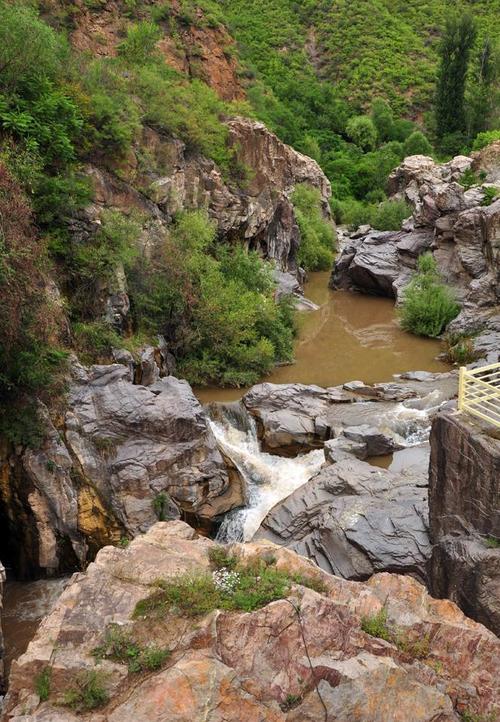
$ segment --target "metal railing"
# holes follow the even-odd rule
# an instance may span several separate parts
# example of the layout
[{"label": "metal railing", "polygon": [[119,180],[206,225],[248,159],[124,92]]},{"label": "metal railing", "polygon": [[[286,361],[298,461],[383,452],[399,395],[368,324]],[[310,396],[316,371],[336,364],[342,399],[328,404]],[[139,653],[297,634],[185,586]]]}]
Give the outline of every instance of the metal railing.
[{"label": "metal railing", "polygon": [[458,407],[460,411],[474,415],[495,426],[500,427],[500,363],[490,365],[469,370],[464,367],[460,367]]}]

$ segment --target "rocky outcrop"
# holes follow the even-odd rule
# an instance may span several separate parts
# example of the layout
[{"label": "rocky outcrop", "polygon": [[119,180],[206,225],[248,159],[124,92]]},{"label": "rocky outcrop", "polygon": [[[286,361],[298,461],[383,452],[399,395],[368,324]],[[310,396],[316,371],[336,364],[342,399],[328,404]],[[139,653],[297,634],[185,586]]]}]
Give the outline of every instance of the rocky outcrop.
[{"label": "rocky outcrop", "polygon": [[[164,136],[149,128],[145,128],[134,155],[119,172],[120,178],[102,169],[88,167],[87,172],[95,189],[95,205],[87,209],[86,218],[79,221],[84,231],[97,221],[102,207],[112,207],[128,213],[132,207],[149,217],[142,239],[143,252],[148,253],[161,238],[162,227],[181,209],[205,208],[217,224],[220,234],[230,240],[238,238],[250,248],[257,249],[266,258],[275,261],[280,271],[297,270],[295,254],[301,239],[290,198],[297,184],[307,183],[320,191],[325,217],[330,218],[328,201],[331,191],[329,182],[315,161],[299,153],[282,142],[261,123],[245,118],[235,118],[227,121],[228,145],[234,149],[236,162],[248,170],[248,178],[228,181],[214,162],[188,152],[181,141]],[[146,153],[157,160],[146,170],[138,158]]]},{"label": "rocky outcrop", "polygon": [[430,530],[433,547],[431,570],[431,590],[436,595],[453,599],[465,612],[500,634],[500,440],[490,436],[484,426],[467,415],[439,414],[433,422],[431,437],[430,488]]},{"label": "rocky outcrop", "polygon": [[[180,522],[159,523],[144,536],[136,538],[127,549],[104,548],[85,574],[76,574],[50,615],[44,620],[26,653],[13,664],[4,718],[10,722],[72,722],[80,719],[98,722],[146,722],[204,720],[208,722],[321,722],[325,719],[367,722],[458,722],[462,713],[485,716],[496,711],[499,696],[497,665],[500,643],[492,633],[464,616],[452,602],[433,600],[413,578],[378,573],[366,583],[349,582],[326,574],[298,555],[267,542],[233,547],[234,554],[247,561],[259,558],[289,573],[317,579],[319,592],[294,584],[288,599],[279,599],[251,613],[215,611],[196,619],[180,616],[167,606],[160,616],[132,616],[137,602],[150,595],[158,578],[169,579],[183,573],[210,573],[209,550],[215,545]],[[153,640],[172,651],[161,669],[143,675],[127,671],[126,664],[104,659],[97,663],[91,652],[104,640],[105,630],[113,622],[147,645]],[[96,668],[107,689],[110,701],[98,710],[75,715],[59,701],[79,673]],[[388,641],[367,634],[366,619],[385,610]],[[34,678],[48,667],[51,681],[49,700],[41,702],[34,689]]]},{"label": "rocky outcrop", "polygon": [[483,151],[484,159],[459,156],[444,164],[438,165],[430,158],[423,156],[409,156],[392,174],[389,180],[389,192],[396,198],[404,198],[412,209],[412,216],[404,223],[401,231],[378,232],[371,229],[360,229],[349,237],[335,266],[332,278],[333,287],[353,289],[364,292],[392,297],[400,301],[416,267],[418,256],[425,252],[432,252],[444,280],[454,291],[462,306],[462,313],[451,330],[469,330],[471,316],[482,333],[473,343],[479,358],[491,360],[496,355],[492,347],[500,348],[500,336],[498,332],[500,293],[500,199],[488,205],[482,205],[488,183],[465,190],[459,182],[464,172],[472,167],[479,171],[484,162],[486,178],[494,178],[500,163],[500,156],[492,147],[491,152]]},{"label": "rocky outcrop", "polygon": [[4,587],[6,579],[6,575],[4,567],[0,561],[0,694],[4,691],[5,686],[4,669],[4,645],[3,634],[2,619],[3,599]]},{"label": "rocky outcrop", "polygon": [[323,469],[315,476],[272,509],[265,518],[256,537],[269,539],[313,560],[323,569],[348,579],[365,579],[379,571],[392,571],[412,574],[421,581],[426,581],[426,566],[431,550],[428,533],[427,490],[427,474],[412,471],[396,473],[374,467],[362,461],[346,459]]},{"label": "rocky outcrop", "polygon": [[[238,67],[234,50],[234,42],[224,26],[208,18],[200,7],[187,8],[178,0],[173,0],[165,10],[165,19],[158,21],[158,29],[163,31],[157,45],[157,51],[169,66],[189,77],[198,77],[215,90],[223,100],[241,100],[244,95],[238,75]],[[89,3],[82,0],[75,0],[72,7],[72,21],[73,27],[70,37],[72,45],[80,51],[89,53],[94,57],[115,57],[119,45],[122,41],[125,17],[130,13],[130,5],[122,0],[111,0],[104,3]]]},{"label": "rocky outcrop", "polygon": [[116,364],[86,368],[74,363],[66,414],[60,430],[56,430],[46,414],[47,437],[41,449],[26,451],[13,467],[2,494],[2,505],[12,536],[10,551],[16,571],[24,576],[74,570],[105,544],[143,532],[160,518],[177,518],[185,512],[201,519],[211,519],[245,502],[244,483],[237,471],[220,453],[204,412],[188,384],[174,377],[157,378],[153,375],[148,386],[133,384],[130,365]]},{"label": "rocky outcrop", "polygon": [[414,379],[384,384],[368,385],[358,381],[339,387],[324,388],[299,384],[287,384],[279,385],[267,383],[256,385],[243,397],[243,404],[256,422],[258,435],[264,451],[290,456],[316,448],[320,448],[331,439],[342,436],[342,443],[348,441],[362,446],[358,458],[388,454],[401,447],[402,439],[418,429],[421,421],[424,427],[429,424],[425,409],[435,409],[443,402],[455,396],[457,384],[455,374],[441,374],[418,380]]},{"label": "rocky outcrop", "polygon": [[[298,269],[297,254],[301,239],[291,198],[296,185],[305,182],[319,191],[324,215],[332,223],[328,202],[331,192],[329,181],[315,161],[299,153],[282,142],[261,123],[245,118],[227,120],[228,144],[234,151],[236,164],[245,170],[245,178],[228,179],[214,162],[189,151],[183,142],[146,127],[126,162],[113,170],[91,165],[86,166],[86,174],[93,186],[94,202],[82,211],[77,212],[68,224],[74,244],[87,243],[101,228],[103,212],[110,209],[121,211],[127,216],[135,212],[137,217],[142,219],[138,253],[147,259],[163,246],[170,222],[177,213],[184,210],[204,209],[216,224],[220,238],[230,244],[237,242],[272,262],[278,272],[291,272],[296,279],[303,282],[303,273]],[[104,282],[95,290],[93,302],[97,315],[102,315],[120,331],[127,330],[130,324],[126,279],[122,268],[118,266],[111,281]],[[143,157],[155,159],[145,167]]]}]

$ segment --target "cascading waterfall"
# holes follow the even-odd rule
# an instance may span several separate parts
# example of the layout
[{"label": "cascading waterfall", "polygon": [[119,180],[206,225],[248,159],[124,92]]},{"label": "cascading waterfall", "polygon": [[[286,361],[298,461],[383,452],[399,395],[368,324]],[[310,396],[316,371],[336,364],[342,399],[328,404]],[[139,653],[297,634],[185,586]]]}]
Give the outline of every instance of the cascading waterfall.
[{"label": "cascading waterfall", "polygon": [[322,450],[316,450],[292,459],[264,453],[260,449],[254,421],[251,417],[245,415],[246,425],[238,424],[239,428],[233,425],[235,417],[235,405],[219,406],[219,414],[212,413],[212,419],[216,414],[217,420],[211,420],[212,429],[220,446],[231,459],[246,481],[248,492],[248,504],[245,508],[231,512],[225,517],[217,536],[218,541],[225,542],[250,541],[269,510],[277,503],[303,484],[318,471],[324,462],[324,454]]},{"label": "cascading waterfall", "polygon": [[[261,452],[254,421],[240,402],[223,404],[214,403],[208,406],[211,427],[220,447],[231,459],[246,481],[248,493],[247,507],[227,513],[216,536],[218,541],[227,543],[251,540],[265,517],[272,507],[308,481],[319,470],[325,461],[323,450],[315,450],[294,458],[287,458]],[[394,436],[404,448],[415,447],[427,441],[430,429],[430,413],[438,408],[441,400],[438,392],[432,392],[427,396],[417,400],[410,400],[395,404],[393,408],[377,416],[377,426]],[[374,407],[372,403],[360,402],[359,407],[359,423],[373,422]]]}]

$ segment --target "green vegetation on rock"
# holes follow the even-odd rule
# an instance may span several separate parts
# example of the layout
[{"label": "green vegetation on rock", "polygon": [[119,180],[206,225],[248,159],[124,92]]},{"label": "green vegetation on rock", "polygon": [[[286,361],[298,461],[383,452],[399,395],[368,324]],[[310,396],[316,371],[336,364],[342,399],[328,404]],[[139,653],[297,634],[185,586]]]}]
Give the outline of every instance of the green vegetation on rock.
[{"label": "green vegetation on rock", "polygon": [[431,254],[427,253],[421,256],[418,261],[418,270],[414,277],[405,290],[403,303],[400,312],[401,325],[406,330],[417,335],[433,337],[438,337],[449,323],[458,315],[460,308],[449,288],[444,285],[441,281],[436,262]]},{"label": "green vegetation on rock", "polygon": [[187,573],[157,583],[157,590],[149,597],[137,603],[134,617],[157,617],[169,612],[189,617],[195,617],[207,614],[217,609],[226,610],[237,610],[251,612],[276,600],[288,597],[294,584],[309,587],[319,592],[325,591],[321,580],[314,576],[307,577],[302,575],[292,574],[277,568],[274,559],[267,560],[259,559],[242,561],[221,550],[212,550],[210,557],[215,568],[213,573]]}]

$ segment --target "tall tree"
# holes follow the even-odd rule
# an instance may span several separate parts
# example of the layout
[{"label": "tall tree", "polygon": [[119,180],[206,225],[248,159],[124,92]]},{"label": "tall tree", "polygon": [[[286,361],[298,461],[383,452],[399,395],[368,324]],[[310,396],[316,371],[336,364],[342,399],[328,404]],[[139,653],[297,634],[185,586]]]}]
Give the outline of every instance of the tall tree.
[{"label": "tall tree", "polygon": [[491,116],[496,104],[498,91],[495,83],[497,75],[498,57],[488,36],[481,46],[477,55],[474,71],[467,98],[468,131],[469,137],[473,138],[480,132],[488,129]]},{"label": "tall tree", "polygon": [[473,18],[468,13],[460,16],[454,15],[447,20],[440,46],[440,61],[438,73],[435,115],[436,113],[436,131],[439,139],[443,139],[446,135],[466,133],[465,90],[466,80],[471,50],[475,40],[476,30]]}]

